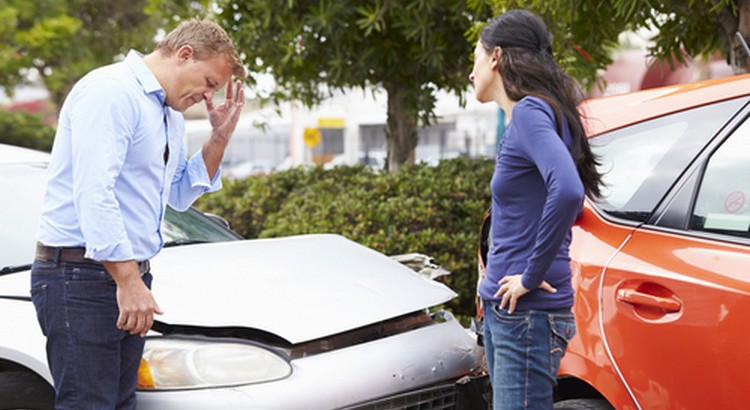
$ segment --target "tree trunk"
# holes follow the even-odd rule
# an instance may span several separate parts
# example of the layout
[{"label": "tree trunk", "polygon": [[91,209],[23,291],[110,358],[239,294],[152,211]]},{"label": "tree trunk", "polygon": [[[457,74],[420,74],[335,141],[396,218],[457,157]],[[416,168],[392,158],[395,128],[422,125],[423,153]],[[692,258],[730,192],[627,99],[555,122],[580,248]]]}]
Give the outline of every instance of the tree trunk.
[{"label": "tree trunk", "polygon": [[390,83],[385,86],[388,97],[387,120],[385,130],[387,145],[387,154],[386,167],[389,172],[393,173],[397,172],[406,163],[414,163],[414,153],[417,142],[417,120],[416,109],[410,102],[408,88],[397,83]]},{"label": "tree trunk", "polygon": [[[738,14],[734,15],[731,7],[725,7],[715,15],[712,19],[719,32],[720,38],[722,38],[727,57],[727,61],[732,67],[734,73],[737,74],[747,73],[750,66],[748,59],[749,57],[744,48],[741,42],[736,35],[738,31],[743,35],[749,45],[750,43],[750,1],[746,0],[741,0],[737,2],[736,9]],[[711,2],[717,6],[717,0]]]},{"label": "tree trunk", "polygon": [[[730,51],[730,61],[734,73],[739,74],[748,73],[750,68],[750,54],[733,32],[733,42]],[[737,29],[743,36],[747,45],[750,46],[750,1],[738,1],[737,11],[739,16]]]}]

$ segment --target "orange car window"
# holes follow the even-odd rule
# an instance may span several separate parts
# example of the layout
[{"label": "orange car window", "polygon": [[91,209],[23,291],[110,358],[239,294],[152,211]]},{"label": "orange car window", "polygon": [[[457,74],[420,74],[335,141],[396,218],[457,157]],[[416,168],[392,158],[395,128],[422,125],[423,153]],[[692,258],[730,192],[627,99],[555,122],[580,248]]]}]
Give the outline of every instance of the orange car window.
[{"label": "orange car window", "polygon": [[750,181],[750,121],[746,121],[712,155],[705,170],[691,220],[691,228],[699,230],[741,237],[750,238]]},{"label": "orange car window", "polygon": [[637,124],[596,137],[591,140],[592,149],[599,156],[600,162],[599,170],[603,173],[604,189],[602,198],[594,203],[598,209],[611,216],[645,223],[661,199],[677,178],[698,153],[748,99],[740,98],[685,111]]}]

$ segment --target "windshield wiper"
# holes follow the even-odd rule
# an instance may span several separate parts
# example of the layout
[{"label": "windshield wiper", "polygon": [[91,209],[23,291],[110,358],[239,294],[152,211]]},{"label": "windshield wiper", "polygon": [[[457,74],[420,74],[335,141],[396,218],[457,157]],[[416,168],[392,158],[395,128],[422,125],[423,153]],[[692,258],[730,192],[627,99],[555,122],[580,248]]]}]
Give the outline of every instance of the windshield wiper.
[{"label": "windshield wiper", "polygon": [[208,243],[210,242],[205,240],[183,239],[179,239],[177,240],[169,241],[164,244],[164,247],[171,247],[187,245],[196,244]]},{"label": "windshield wiper", "polygon": [[29,270],[32,268],[32,264],[23,264],[25,265],[10,266],[6,266],[1,269],[0,270],[0,276],[3,275],[14,273],[21,271]]},{"label": "windshield wiper", "polygon": [[0,295],[0,299],[10,300],[21,301],[30,302],[32,301],[31,297],[27,296],[12,296]]}]

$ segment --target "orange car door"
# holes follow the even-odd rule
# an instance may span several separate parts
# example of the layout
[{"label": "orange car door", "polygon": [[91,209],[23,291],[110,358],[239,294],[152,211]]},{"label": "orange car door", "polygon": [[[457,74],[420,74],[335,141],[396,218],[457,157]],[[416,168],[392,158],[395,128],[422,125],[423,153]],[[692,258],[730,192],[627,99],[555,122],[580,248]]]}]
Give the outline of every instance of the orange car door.
[{"label": "orange car door", "polygon": [[750,253],[746,247],[706,240],[698,240],[662,232],[639,230],[612,261],[605,273],[602,300],[602,310],[607,344],[624,380],[644,409],[682,409],[743,408],[747,400],[745,393],[748,388],[747,370],[750,365],[750,351],[747,347],[746,337],[750,315]]},{"label": "orange car door", "polygon": [[747,395],[750,384],[747,371],[750,366],[750,351],[747,347],[748,321],[750,317],[750,204],[746,200],[750,195],[750,121],[745,121],[729,138],[707,152],[705,161],[694,164],[692,175],[664,209],[670,215],[638,229],[605,269],[601,297],[606,343],[622,379],[643,409],[735,409],[747,407]]}]

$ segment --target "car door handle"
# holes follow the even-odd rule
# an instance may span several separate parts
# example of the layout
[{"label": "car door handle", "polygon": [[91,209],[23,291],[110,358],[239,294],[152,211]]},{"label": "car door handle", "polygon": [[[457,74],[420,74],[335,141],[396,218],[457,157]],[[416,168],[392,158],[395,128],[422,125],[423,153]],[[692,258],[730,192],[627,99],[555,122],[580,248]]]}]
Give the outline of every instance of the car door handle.
[{"label": "car door handle", "polygon": [[681,303],[674,299],[666,297],[662,297],[644,293],[634,289],[619,289],[617,292],[616,301],[622,302],[638,306],[644,306],[657,308],[669,313],[678,312],[681,308]]}]

